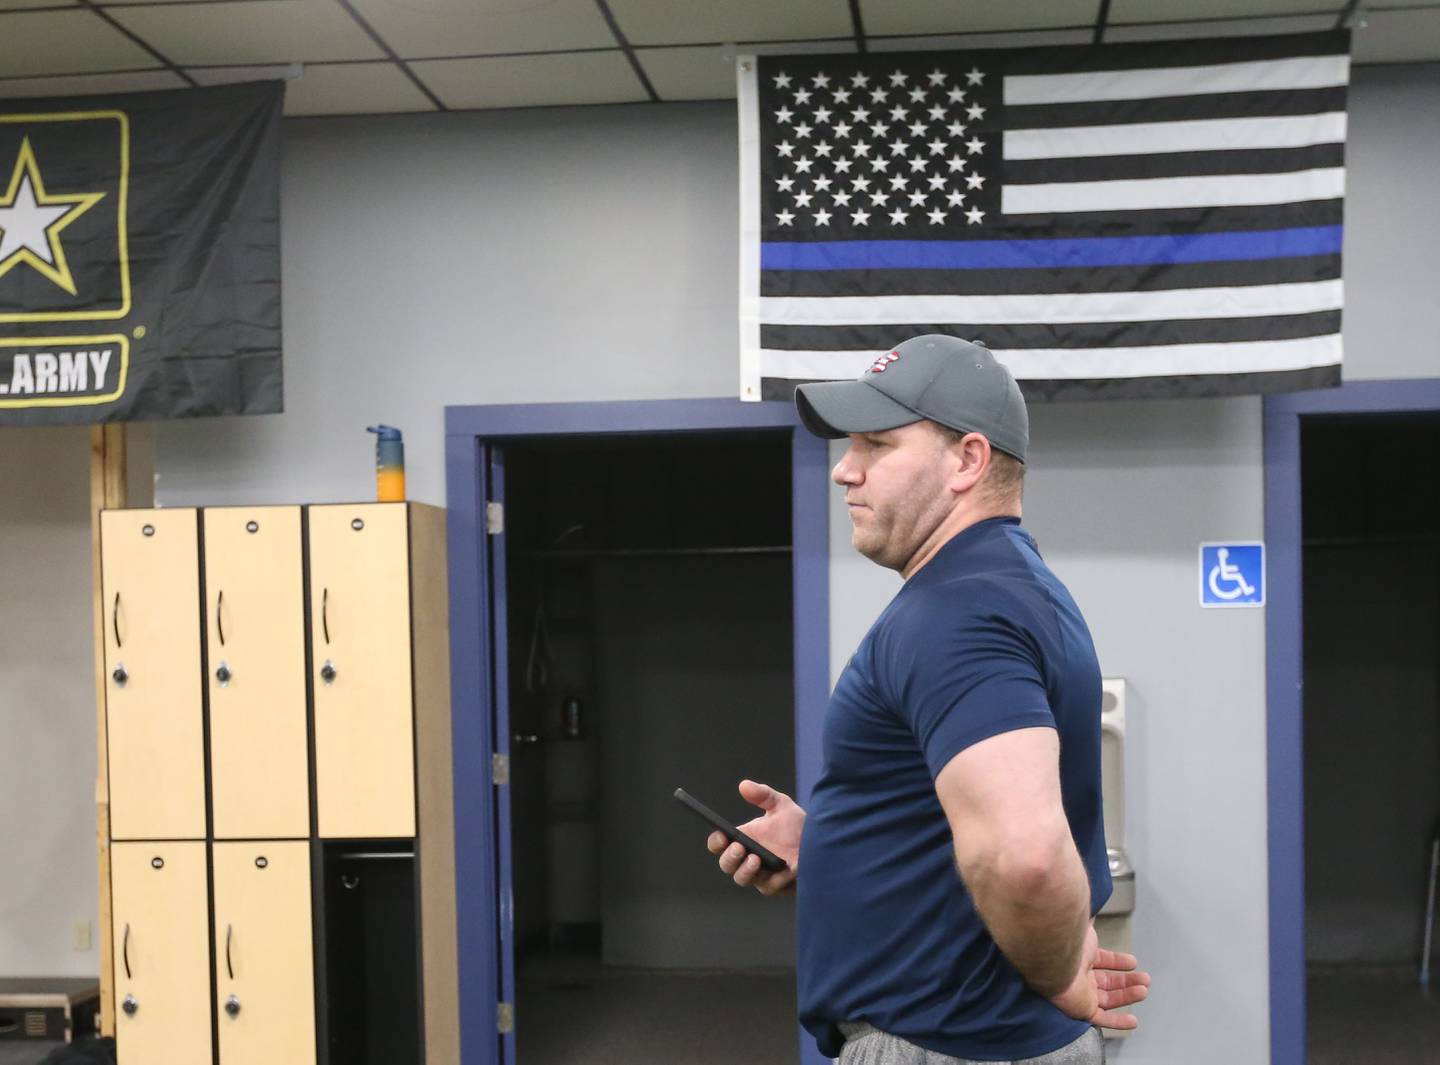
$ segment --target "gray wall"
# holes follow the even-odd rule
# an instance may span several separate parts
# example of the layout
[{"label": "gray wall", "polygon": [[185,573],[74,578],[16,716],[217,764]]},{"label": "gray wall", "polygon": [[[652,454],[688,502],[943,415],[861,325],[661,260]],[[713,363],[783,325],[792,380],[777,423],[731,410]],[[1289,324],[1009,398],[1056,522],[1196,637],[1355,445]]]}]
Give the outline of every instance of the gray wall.
[{"label": "gray wall", "polygon": [[[0,975],[93,975],[98,971],[96,830],[95,779],[97,758],[89,503],[89,431],[85,428],[11,429],[0,430],[0,688],[0,854],[4,855],[0,887]],[[91,924],[91,949],[77,952],[72,946],[72,923],[77,920]]]},{"label": "gray wall", "polygon": [[[443,502],[440,413],[444,404],[731,395],[737,390],[735,132],[733,106],[723,103],[288,123],[284,183],[287,415],[163,425],[157,432],[159,499],[168,504],[369,498],[373,488],[367,423],[384,419],[407,430],[412,497]],[[1045,553],[1089,614],[1105,670],[1132,680],[1129,833],[1140,882],[1133,942],[1158,979],[1142,1030],[1115,1054],[1129,1062],[1264,1061],[1267,1053],[1263,612],[1197,609],[1194,545],[1206,537],[1255,537],[1262,531],[1260,405],[1258,399],[1044,407],[1034,412],[1035,457],[1026,513]],[[1440,375],[1433,176],[1440,168],[1440,67],[1416,66],[1356,71],[1352,93],[1347,258],[1346,371],[1349,378]],[[851,554],[840,530],[832,557],[832,655],[839,664],[894,589],[894,580]],[[88,784],[76,791],[88,816]]]},{"label": "gray wall", "polygon": [[759,813],[738,797],[736,783],[747,775],[792,793],[795,778],[790,559],[784,556],[619,559],[596,564],[593,571],[599,723],[602,749],[603,957],[606,964],[655,968],[754,968],[794,966],[793,903],[737,890],[717,870],[703,847],[708,829],[668,798],[678,785],[739,824]]}]

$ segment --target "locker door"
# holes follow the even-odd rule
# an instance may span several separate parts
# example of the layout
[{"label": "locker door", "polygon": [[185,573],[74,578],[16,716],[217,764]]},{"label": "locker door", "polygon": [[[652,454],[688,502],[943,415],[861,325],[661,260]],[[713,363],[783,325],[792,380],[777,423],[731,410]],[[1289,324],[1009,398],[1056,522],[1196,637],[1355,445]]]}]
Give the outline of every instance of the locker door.
[{"label": "locker door", "polygon": [[111,846],[111,880],[118,1065],[196,1065],[211,1062],[210,946],[205,843],[195,842],[119,842]]},{"label": "locker door", "polygon": [[200,656],[198,544],[196,510],[190,508],[171,510],[112,510],[101,513],[103,607],[105,612],[106,706],[112,839],[202,839],[206,834],[203,721]]},{"label": "locker door", "polygon": [[214,837],[219,838],[303,838],[309,835],[309,798],[300,509],[296,507],[208,508],[203,512],[205,539],[206,605]]},{"label": "locker door", "polygon": [[404,503],[308,507],[317,822],[321,838],[414,837],[415,823],[407,509]]},{"label": "locker door", "polygon": [[216,1009],[219,1020],[219,1065],[313,1065],[316,1059],[314,980],[312,939],[309,844],[304,841],[214,843]]}]

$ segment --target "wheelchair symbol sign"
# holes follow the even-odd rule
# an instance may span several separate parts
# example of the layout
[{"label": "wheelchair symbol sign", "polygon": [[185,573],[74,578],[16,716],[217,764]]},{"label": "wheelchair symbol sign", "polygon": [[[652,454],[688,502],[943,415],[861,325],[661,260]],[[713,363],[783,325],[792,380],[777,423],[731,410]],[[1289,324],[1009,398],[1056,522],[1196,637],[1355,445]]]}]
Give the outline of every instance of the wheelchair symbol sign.
[{"label": "wheelchair symbol sign", "polygon": [[1262,542],[1221,542],[1200,544],[1200,602],[1203,607],[1263,606],[1265,601],[1264,547]]}]

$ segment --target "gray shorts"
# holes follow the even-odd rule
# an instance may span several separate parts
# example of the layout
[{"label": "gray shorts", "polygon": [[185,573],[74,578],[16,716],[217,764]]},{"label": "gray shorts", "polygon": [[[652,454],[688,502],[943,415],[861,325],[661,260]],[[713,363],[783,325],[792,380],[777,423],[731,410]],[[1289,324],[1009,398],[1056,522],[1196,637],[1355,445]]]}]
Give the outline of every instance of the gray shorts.
[{"label": "gray shorts", "polygon": [[[977,1063],[921,1048],[898,1037],[878,1030],[863,1022],[841,1022],[839,1027],[847,1039],[839,1058],[840,1065],[1002,1065],[1002,1063]],[[1104,1040],[1098,1028],[1091,1027],[1074,1042],[1042,1056],[1012,1061],[1007,1065],[1105,1065]]]}]

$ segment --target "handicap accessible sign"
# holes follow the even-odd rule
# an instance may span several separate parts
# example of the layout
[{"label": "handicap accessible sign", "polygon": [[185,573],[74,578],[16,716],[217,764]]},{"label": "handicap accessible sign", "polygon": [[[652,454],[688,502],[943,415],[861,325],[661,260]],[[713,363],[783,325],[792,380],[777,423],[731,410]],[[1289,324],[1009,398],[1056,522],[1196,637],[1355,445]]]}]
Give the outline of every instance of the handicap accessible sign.
[{"label": "handicap accessible sign", "polygon": [[1200,603],[1202,607],[1264,606],[1265,600],[1264,546],[1262,542],[1213,542],[1200,544]]}]

